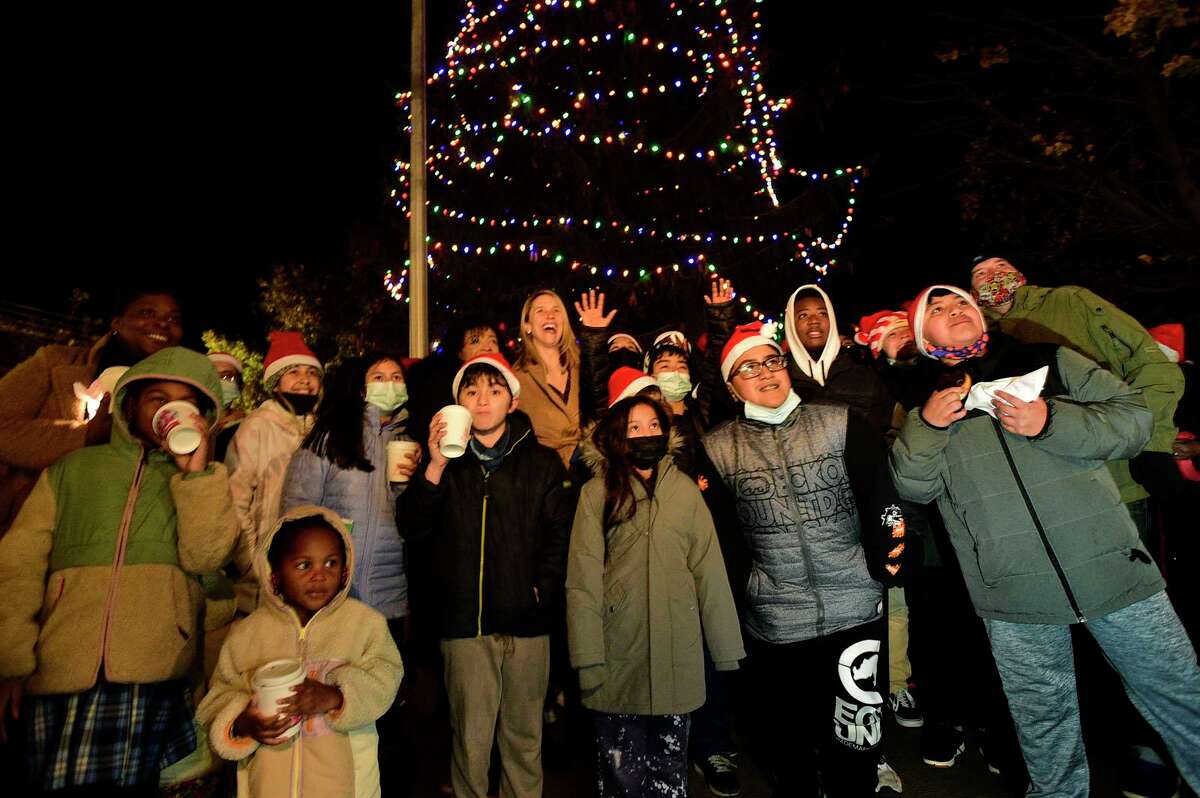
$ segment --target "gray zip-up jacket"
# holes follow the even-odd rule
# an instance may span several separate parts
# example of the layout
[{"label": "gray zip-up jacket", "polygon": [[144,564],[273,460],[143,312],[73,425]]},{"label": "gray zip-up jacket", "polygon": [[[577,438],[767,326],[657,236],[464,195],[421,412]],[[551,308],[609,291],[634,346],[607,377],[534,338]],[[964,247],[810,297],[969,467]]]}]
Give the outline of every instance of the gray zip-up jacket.
[{"label": "gray zip-up jacket", "polygon": [[778,426],[741,417],[717,427],[704,437],[704,446],[717,471],[733,495],[740,526],[750,552],[753,568],[746,588],[746,630],[756,638],[771,643],[789,643],[823,636],[880,618],[883,587],[868,571],[867,559],[893,546],[903,533],[894,486],[888,476],[883,441],[843,404],[802,403]]}]

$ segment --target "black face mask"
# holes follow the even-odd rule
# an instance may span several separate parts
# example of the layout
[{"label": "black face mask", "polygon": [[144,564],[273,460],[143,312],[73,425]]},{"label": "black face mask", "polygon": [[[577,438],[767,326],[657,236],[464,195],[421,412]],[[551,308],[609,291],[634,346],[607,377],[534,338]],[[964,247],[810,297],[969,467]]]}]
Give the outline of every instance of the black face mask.
[{"label": "black face mask", "polygon": [[279,392],[297,415],[306,415],[312,412],[319,400],[319,396],[315,394],[300,394]]},{"label": "black face mask", "polygon": [[667,454],[667,436],[662,434],[651,436],[628,438],[627,443],[629,450],[629,457],[634,466],[640,469],[651,469]]},{"label": "black face mask", "polygon": [[644,354],[627,349],[618,349],[608,353],[608,363],[610,372],[622,367],[631,367],[642,371]]}]

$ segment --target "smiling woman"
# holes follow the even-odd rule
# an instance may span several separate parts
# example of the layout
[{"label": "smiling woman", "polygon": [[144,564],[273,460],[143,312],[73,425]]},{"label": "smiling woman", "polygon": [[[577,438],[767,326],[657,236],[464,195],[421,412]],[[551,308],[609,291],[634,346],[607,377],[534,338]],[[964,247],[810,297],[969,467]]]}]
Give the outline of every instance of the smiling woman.
[{"label": "smiling woman", "polygon": [[531,294],[524,304],[520,321],[523,347],[513,367],[522,386],[521,398],[522,408],[529,416],[539,443],[556,450],[568,469],[581,438],[580,377],[580,352],[562,300],[554,291],[542,290]]},{"label": "smiling woman", "polygon": [[31,489],[39,472],[63,456],[83,446],[107,443],[112,425],[106,398],[89,418],[83,401],[78,398],[75,385],[89,386],[100,373],[111,366],[129,366],[164,348],[178,345],[183,333],[181,307],[172,289],[156,285],[144,284],[132,287],[115,304],[110,331],[90,346],[46,345],[0,379],[0,536],[5,532]]}]

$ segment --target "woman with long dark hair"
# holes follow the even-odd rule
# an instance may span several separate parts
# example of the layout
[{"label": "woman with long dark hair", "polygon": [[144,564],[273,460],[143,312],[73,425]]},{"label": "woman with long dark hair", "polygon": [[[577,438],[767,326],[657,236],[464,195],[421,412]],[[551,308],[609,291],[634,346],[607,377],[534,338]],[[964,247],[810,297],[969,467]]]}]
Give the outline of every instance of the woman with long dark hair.
[{"label": "woman with long dark hair", "polygon": [[[400,357],[380,352],[345,360],[331,371],[314,425],[290,463],[284,481],[280,513],[302,505],[319,505],[333,510],[351,523],[351,535],[356,555],[350,595],[382,613],[393,626],[408,615],[404,547],[396,527],[394,502],[405,483],[389,481],[387,471],[387,443],[411,439],[405,434],[407,393]],[[406,480],[415,469],[419,456],[419,449],[402,470]]]},{"label": "woman with long dark hair", "polygon": [[688,714],[705,702],[703,647],[707,644],[719,670],[734,670],[745,655],[733,599],[711,517],[695,482],[675,465],[670,445],[670,415],[659,402],[637,395],[617,402],[594,430],[586,456],[596,476],[583,487],[572,532],[566,582],[568,634],[572,667],[578,669],[584,706],[596,711],[597,777],[600,796],[687,796]]}]

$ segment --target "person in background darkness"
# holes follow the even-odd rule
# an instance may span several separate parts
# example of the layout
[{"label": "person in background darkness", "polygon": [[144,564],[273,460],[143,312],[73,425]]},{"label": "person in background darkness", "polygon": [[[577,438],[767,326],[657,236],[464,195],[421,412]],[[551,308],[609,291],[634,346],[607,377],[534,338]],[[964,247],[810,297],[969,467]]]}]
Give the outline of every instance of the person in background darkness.
[{"label": "person in background darkness", "polygon": [[213,364],[221,381],[222,403],[225,413],[220,426],[213,433],[215,437],[214,450],[214,459],[224,461],[227,451],[239,424],[245,417],[245,411],[238,403],[244,388],[243,373],[244,365],[241,360],[229,353],[217,351],[208,353],[208,358]]},{"label": "person in background darkness", "polygon": [[109,398],[104,398],[90,415],[85,415],[85,403],[79,399],[74,385],[88,386],[109,367],[128,367],[163,348],[177,346],[183,336],[183,315],[174,290],[150,283],[137,283],[121,293],[115,305],[108,332],[91,346],[46,345],[0,378],[0,537],[7,530],[43,469],[75,449],[108,442],[112,424]]}]

